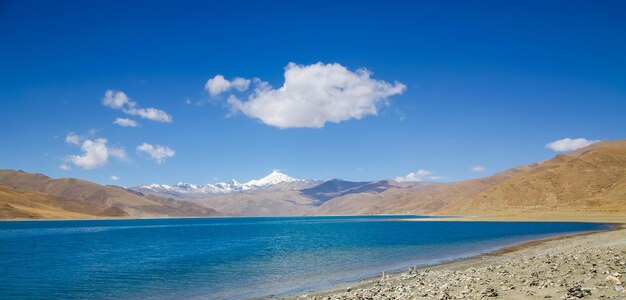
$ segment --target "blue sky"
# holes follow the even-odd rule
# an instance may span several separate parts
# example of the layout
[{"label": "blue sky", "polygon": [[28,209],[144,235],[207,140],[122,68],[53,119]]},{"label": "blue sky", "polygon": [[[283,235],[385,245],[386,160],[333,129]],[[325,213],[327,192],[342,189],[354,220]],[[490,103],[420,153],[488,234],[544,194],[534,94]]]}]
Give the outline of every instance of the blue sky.
[{"label": "blue sky", "polygon": [[[457,180],[488,175],[518,165],[548,159],[556,153],[544,145],[565,138],[584,138],[588,140],[623,139],[626,129],[626,5],[623,1],[419,1],[309,1],[211,2],[71,1],[0,1],[0,145],[0,168],[44,173],[53,177],[78,177],[104,184],[132,185],[141,183],[212,182],[236,178],[242,181],[260,177],[277,168],[297,178],[365,180],[393,178],[414,172],[420,179]],[[337,122],[327,122],[313,129],[287,109],[286,129],[263,121],[263,113],[274,113],[269,104],[297,99],[313,108],[345,102]],[[352,84],[403,86],[402,92],[381,87],[381,95],[366,94],[361,98],[329,97],[306,98],[326,80],[315,80],[317,76],[336,77],[329,66],[341,66]],[[298,80],[301,91],[290,86],[291,95],[279,92],[289,62],[308,73],[320,61],[324,74]],[[205,87],[208,80],[219,74],[230,80],[238,76],[250,81],[248,90],[241,92],[234,88],[213,97]],[[87,168],[76,158],[87,140],[95,145],[105,139],[109,158]],[[122,91],[132,103],[116,108],[102,104],[107,90]],[[146,108],[156,108],[172,118],[171,122],[160,122],[140,117]],[[139,127],[123,127],[112,123],[117,118],[127,118],[139,123]],[[243,104],[256,99],[258,106],[236,106],[227,100],[231,93]],[[254,99],[261,80],[273,88]],[[353,100],[367,100],[370,106],[355,109]],[[305,109],[296,113],[304,119],[317,117]],[[148,143],[157,160],[137,146]],[[354,73],[363,68],[372,74],[366,79]],[[65,141],[70,132],[76,134],[75,144]],[[471,170],[476,165],[486,168],[482,173]]]}]

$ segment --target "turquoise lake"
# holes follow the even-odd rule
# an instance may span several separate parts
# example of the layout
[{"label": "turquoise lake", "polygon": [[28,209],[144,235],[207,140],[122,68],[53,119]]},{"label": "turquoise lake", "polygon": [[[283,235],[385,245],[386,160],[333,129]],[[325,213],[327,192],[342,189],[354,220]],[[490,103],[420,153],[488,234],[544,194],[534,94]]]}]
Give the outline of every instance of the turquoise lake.
[{"label": "turquoise lake", "polygon": [[610,224],[524,222],[482,222],[406,221],[407,216],[366,216],[362,217],[297,217],[176,219],[0,222],[0,299],[235,299],[276,295],[281,296],[331,287],[337,284],[379,275],[383,271],[400,271],[415,265],[427,265],[475,255],[528,240],[572,233],[608,229]]}]

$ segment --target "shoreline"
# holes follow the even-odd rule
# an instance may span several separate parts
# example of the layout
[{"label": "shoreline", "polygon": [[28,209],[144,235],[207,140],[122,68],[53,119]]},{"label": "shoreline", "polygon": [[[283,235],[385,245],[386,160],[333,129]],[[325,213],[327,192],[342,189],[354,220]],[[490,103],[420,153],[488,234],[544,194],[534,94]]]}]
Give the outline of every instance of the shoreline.
[{"label": "shoreline", "polygon": [[[226,215],[216,216],[192,216],[170,217],[116,217],[96,218],[74,219],[57,219],[59,218],[41,219],[18,218],[10,219],[0,219],[0,222],[8,222],[39,221],[88,221],[111,220],[147,220],[182,219],[209,219],[222,218],[226,219],[235,218],[278,218],[285,217],[283,218],[310,217],[356,217],[399,217],[399,220],[405,220],[401,218],[411,217],[423,217],[419,219],[431,220],[457,218],[462,218],[455,216],[443,216],[429,215],[407,214],[377,214],[373,215],[363,214],[356,214],[352,215],[272,215],[250,216],[230,216]],[[406,220],[411,220],[411,218],[407,218]],[[606,224],[611,222],[602,222]]]},{"label": "shoreline", "polygon": [[[357,215],[274,215],[266,216],[268,215],[256,216],[230,216],[226,215],[218,216],[193,216],[171,217],[114,217],[98,218],[76,219],[60,219],[56,218],[46,219],[32,219],[24,218],[4,219],[0,219],[0,222],[13,222],[36,221],[100,221],[107,220],[111,221],[118,220],[155,220],[178,219],[215,219],[222,218],[226,219],[237,218],[279,218],[283,217],[286,218],[293,217],[291,218],[300,217],[390,217],[394,216],[401,217],[425,217],[422,219],[435,220],[439,217],[438,216],[430,215],[404,214],[387,214],[365,215],[361,215],[355,214]],[[458,217],[443,216],[441,218],[456,218]],[[603,222],[607,224],[611,222]]]},{"label": "shoreline", "polygon": [[[355,282],[347,282],[339,284],[332,288],[316,291],[302,292],[279,298],[292,300],[299,299],[360,299],[362,295],[357,291],[378,290],[382,282],[391,281],[400,281],[416,273],[443,272],[455,272],[473,269],[481,266],[497,264],[502,260],[519,260],[529,252],[539,251],[553,244],[574,244],[581,243],[584,238],[604,240],[603,234],[617,234],[624,238],[620,245],[626,254],[626,223],[610,223],[610,228],[602,230],[574,233],[526,241],[513,245],[504,247],[485,253],[426,266],[418,266],[400,271],[383,272],[381,276],[365,278]],[[430,298],[423,295],[411,295],[410,299],[416,297]],[[618,296],[619,297],[626,297],[626,291]],[[546,298],[557,298],[546,294]],[[457,218],[448,218],[448,221],[452,221]],[[545,252],[556,252],[549,249]],[[433,221],[438,220],[434,218],[427,221]],[[454,297],[450,298],[441,297],[445,299],[454,299]],[[466,218],[464,221],[474,221]],[[626,271],[626,265],[624,265],[623,271]]]},{"label": "shoreline", "polygon": [[[46,219],[32,219],[26,218],[0,219],[0,222],[17,222],[40,221],[104,221],[127,220],[153,220],[176,219],[217,219],[222,218],[226,219],[235,218],[267,218],[290,217],[398,217],[397,221],[427,222],[432,221],[479,222],[565,222],[588,223],[603,223],[626,224],[626,212],[622,213],[584,213],[580,214],[576,213],[572,214],[568,212],[555,212],[545,213],[525,212],[523,213],[501,213],[470,215],[458,215],[404,214],[340,215],[291,215],[269,216],[192,216],[170,217],[114,217],[74,219],[60,219],[56,218]],[[407,218],[409,217],[420,217],[418,218]]]}]

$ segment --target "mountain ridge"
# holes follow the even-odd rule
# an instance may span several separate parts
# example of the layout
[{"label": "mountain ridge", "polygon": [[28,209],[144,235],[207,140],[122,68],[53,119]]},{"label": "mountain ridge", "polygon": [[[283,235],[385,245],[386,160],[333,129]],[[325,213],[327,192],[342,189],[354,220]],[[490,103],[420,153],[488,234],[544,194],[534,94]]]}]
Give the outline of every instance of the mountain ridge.
[{"label": "mountain ridge", "polygon": [[113,207],[107,207],[80,200],[69,200],[59,196],[15,189],[0,184],[0,218],[5,219],[21,218],[24,219],[57,219],[80,218],[107,218],[128,217],[129,215],[121,209]]},{"label": "mountain ridge", "polygon": [[[399,214],[454,215],[486,215],[519,213],[530,214],[582,214],[587,213],[626,214],[626,140],[601,142],[572,152],[557,155],[544,161],[516,167],[485,177],[445,183],[417,182],[409,184],[386,180],[367,182],[353,182],[335,179],[322,182],[295,179],[276,171],[266,180],[253,181],[258,187],[235,192],[214,194],[209,197],[189,198],[179,195],[163,197],[156,193],[113,186],[103,186],[73,178],[52,179],[42,174],[32,174],[21,171],[0,170],[0,185],[4,185],[4,198],[0,195],[0,217],[5,218],[9,215],[43,219],[46,209],[52,214],[57,214],[64,209],[70,214],[81,213],[87,218],[103,217],[99,214],[117,214],[120,210],[129,217],[205,216],[223,214],[231,216]],[[23,203],[24,195],[22,191],[41,194],[32,194],[33,203]],[[198,186],[180,184],[182,188],[198,188]],[[72,204],[64,204],[63,201],[78,201]],[[81,205],[89,208],[82,212]],[[115,210],[106,212],[106,207]]]},{"label": "mountain ridge", "polygon": [[391,189],[375,195],[355,194],[335,198],[321,205],[316,214],[416,214],[439,215],[488,215],[510,213],[520,213],[525,214],[541,212],[543,214],[569,212],[579,213],[587,211],[598,211],[608,213],[617,213],[626,212],[626,140],[600,142],[565,154],[559,154],[552,158],[541,162],[515,167],[487,177],[454,182],[433,184],[427,183],[419,183],[407,189]]},{"label": "mountain ridge", "polygon": [[195,198],[195,199],[223,194],[235,193],[249,190],[262,189],[287,183],[298,183],[307,184],[317,182],[314,180],[306,180],[293,178],[277,170],[275,170],[263,178],[251,180],[243,184],[235,179],[231,179],[228,183],[220,182],[213,184],[209,183],[202,185],[180,182],[174,185],[162,184],[155,184],[157,183],[129,187],[129,189],[139,192],[165,196],[170,196],[182,198]]},{"label": "mountain ridge", "polygon": [[[197,216],[211,216],[222,215],[217,210],[197,204],[159,197],[151,195],[145,195],[116,186],[103,186],[95,183],[74,178],[64,178],[54,179],[42,174],[11,170],[0,170],[0,185],[17,190],[59,197],[67,202],[86,202],[101,207],[116,209],[123,211],[129,217],[174,217]],[[5,195],[6,199],[0,199],[6,202],[16,200],[16,195]],[[91,211],[86,211],[85,214],[91,214]],[[30,203],[36,206],[37,203]]]}]

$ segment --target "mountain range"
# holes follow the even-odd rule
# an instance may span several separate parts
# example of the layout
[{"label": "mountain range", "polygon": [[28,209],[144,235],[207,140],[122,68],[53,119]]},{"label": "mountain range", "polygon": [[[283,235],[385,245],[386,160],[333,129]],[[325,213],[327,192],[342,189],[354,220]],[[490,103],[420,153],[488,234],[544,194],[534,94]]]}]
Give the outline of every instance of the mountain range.
[{"label": "mountain range", "polygon": [[626,140],[600,142],[566,154],[560,154],[549,160],[513,168],[487,177],[447,183],[420,182],[402,183],[391,180],[383,180],[368,182],[354,182],[337,179],[325,181],[296,179],[276,170],[264,178],[241,183],[235,180],[225,183],[197,185],[188,183],[167,184],[148,184],[125,188],[114,186],[104,186],[73,178],[52,179],[44,175],[11,170],[0,170],[0,218],[120,218],[213,216],[324,215],[384,214],[480,215],[568,213],[566,214],[626,214]]},{"label": "mountain range", "polygon": [[195,199],[217,195],[233,193],[251,190],[261,190],[279,186],[286,188],[301,188],[311,186],[320,182],[316,180],[303,180],[293,178],[275,169],[269,175],[257,180],[251,180],[243,184],[235,179],[233,179],[227,183],[223,182],[213,184],[209,183],[202,185],[181,182],[172,185],[164,184],[149,184],[135,186],[128,188],[141,193],[180,198]]},{"label": "mountain range", "polygon": [[106,217],[122,217],[145,218],[172,217],[193,217],[216,216],[221,214],[214,209],[191,202],[183,201],[151,195],[147,195],[117,186],[104,186],[78,179],[70,178],[53,179],[44,175],[11,170],[0,170],[0,214],[8,218],[18,217],[31,218],[53,218],[58,219],[73,218],[78,214],[88,216],[85,218]]},{"label": "mountain range", "polygon": [[337,179],[327,181],[296,179],[278,171],[274,171],[261,179],[252,180],[242,184],[233,179],[229,184],[222,183],[199,185],[187,183],[180,183],[172,185],[162,184],[152,184],[133,186],[128,189],[144,194],[149,194],[197,203],[214,208],[227,215],[244,216],[264,216],[305,215],[316,214],[316,209],[329,199],[351,194],[376,194],[393,187],[387,180],[372,182],[353,182]]}]

